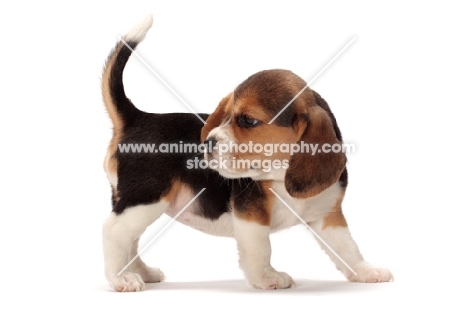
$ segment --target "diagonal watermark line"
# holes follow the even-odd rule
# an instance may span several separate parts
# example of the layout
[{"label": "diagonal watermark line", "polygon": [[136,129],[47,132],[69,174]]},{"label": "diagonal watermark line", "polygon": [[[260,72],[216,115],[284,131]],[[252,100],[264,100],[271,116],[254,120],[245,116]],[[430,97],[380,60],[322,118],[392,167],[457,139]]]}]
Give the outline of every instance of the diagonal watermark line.
[{"label": "diagonal watermark line", "polygon": [[127,265],[123,267],[117,275],[118,276],[119,276],[140,256],[152,243],[155,240],[186,210],[206,189],[207,188],[202,188],[198,194],[194,197],[183,207],[181,211],[174,216],[153,238],[137,253]]},{"label": "diagonal watermark line", "polygon": [[353,43],[356,38],[357,37],[353,37],[329,62],[310,80],[298,94],[285,105],[286,106],[274,116],[268,124],[270,124],[282,113],[289,107],[291,103],[301,95],[318,77],[336,60],[349,46]]},{"label": "diagonal watermark line", "polygon": [[297,218],[298,218],[301,223],[305,225],[308,230],[312,232],[314,236],[330,250],[333,254],[337,258],[355,275],[357,274],[344,260],[344,259],[335,252],[328,243],[327,243],[301,218],[284,200],[271,188],[268,189],[287,207]]},{"label": "diagonal watermark line", "polygon": [[156,71],[152,69],[146,61],[137,53],[135,51],[131,46],[129,46],[127,42],[122,38],[120,38],[120,40],[127,48],[131,50],[132,54],[133,54],[151,71],[167,88],[185,105],[193,114],[197,116],[200,121],[205,124],[207,124],[206,123],[190,105],[167,83],[162,78]]}]

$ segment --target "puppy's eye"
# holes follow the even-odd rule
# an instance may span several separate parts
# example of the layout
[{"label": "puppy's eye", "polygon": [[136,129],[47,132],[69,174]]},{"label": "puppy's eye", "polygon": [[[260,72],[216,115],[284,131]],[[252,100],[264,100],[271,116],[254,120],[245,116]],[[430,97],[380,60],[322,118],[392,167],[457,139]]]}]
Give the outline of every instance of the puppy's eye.
[{"label": "puppy's eye", "polygon": [[260,121],[256,119],[250,117],[246,115],[242,114],[237,117],[237,122],[239,127],[248,128],[250,128],[258,126],[260,123]]}]

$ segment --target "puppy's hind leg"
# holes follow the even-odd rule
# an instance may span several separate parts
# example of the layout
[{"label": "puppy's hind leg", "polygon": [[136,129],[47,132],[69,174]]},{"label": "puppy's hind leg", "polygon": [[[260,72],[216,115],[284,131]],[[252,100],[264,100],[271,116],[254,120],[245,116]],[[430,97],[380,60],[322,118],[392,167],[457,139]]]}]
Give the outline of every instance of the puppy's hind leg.
[{"label": "puppy's hind leg", "polygon": [[[137,254],[138,240],[147,227],[157,219],[168,208],[168,203],[163,200],[157,203],[145,205],[139,205],[127,208],[122,213],[118,214],[112,212],[103,225],[103,247],[105,266],[105,273],[106,277],[114,289],[118,291],[139,291],[144,289],[144,282],[154,282],[157,278],[154,274],[155,270],[147,267],[138,256],[127,268],[125,268]],[[162,272],[159,274],[159,281],[163,278]]]},{"label": "puppy's hind leg", "polygon": [[139,274],[145,283],[157,283],[163,281],[165,277],[162,271],[158,268],[152,267],[148,267],[142,260],[138,254],[138,250],[139,238],[133,242],[131,254],[131,259],[136,258],[130,266],[129,270],[138,274]]}]

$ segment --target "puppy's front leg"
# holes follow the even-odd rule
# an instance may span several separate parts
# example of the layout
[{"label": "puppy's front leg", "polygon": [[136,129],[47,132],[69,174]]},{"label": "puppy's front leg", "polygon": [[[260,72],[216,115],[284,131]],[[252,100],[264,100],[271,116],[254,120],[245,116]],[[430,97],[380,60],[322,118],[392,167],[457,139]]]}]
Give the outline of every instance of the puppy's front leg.
[{"label": "puppy's front leg", "polygon": [[234,231],[239,253],[239,259],[240,267],[242,268],[249,283],[256,288],[263,289],[281,289],[291,287],[294,283],[291,277],[287,273],[277,271],[270,265],[271,251],[271,246],[269,238],[270,228],[269,226],[262,225],[254,221],[250,221],[234,216]]},{"label": "puppy's front leg", "polygon": [[319,221],[310,223],[312,228],[335,253],[334,253],[319,240],[318,241],[321,246],[330,257],[340,271],[352,282],[364,282],[368,283],[385,282],[393,281],[393,275],[388,269],[380,267],[376,267],[366,262],[363,258],[356,243],[352,237],[348,228],[347,223],[341,211],[341,200],[339,200],[334,210],[326,215]]},{"label": "puppy's front leg", "polygon": [[233,212],[234,234],[238,246],[240,267],[242,268],[249,283],[256,288],[263,289],[279,289],[291,287],[294,283],[291,277],[287,273],[277,271],[270,265],[271,251],[271,246],[269,238],[270,230],[270,216],[272,199],[270,191],[266,192],[263,184],[252,181],[245,184],[241,182],[237,185],[233,187]]}]

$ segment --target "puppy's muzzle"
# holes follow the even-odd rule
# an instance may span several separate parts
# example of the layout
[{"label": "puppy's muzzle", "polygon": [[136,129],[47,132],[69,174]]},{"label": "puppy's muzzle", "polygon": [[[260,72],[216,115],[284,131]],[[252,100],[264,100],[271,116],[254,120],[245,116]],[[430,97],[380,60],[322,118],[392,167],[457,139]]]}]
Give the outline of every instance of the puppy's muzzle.
[{"label": "puppy's muzzle", "polygon": [[205,153],[208,156],[213,154],[213,151],[217,143],[217,139],[213,137],[210,137],[204,141]]}]

